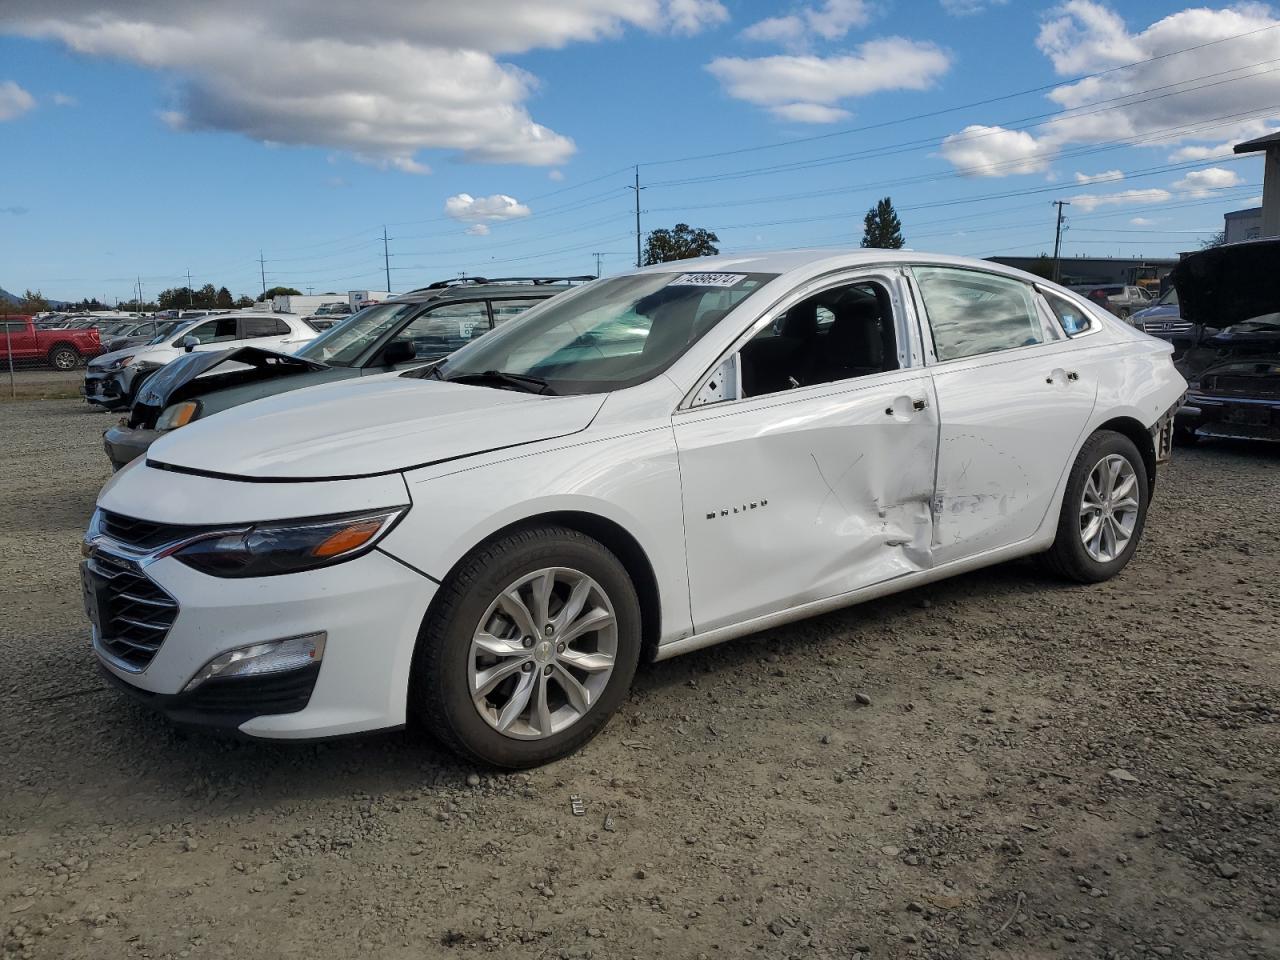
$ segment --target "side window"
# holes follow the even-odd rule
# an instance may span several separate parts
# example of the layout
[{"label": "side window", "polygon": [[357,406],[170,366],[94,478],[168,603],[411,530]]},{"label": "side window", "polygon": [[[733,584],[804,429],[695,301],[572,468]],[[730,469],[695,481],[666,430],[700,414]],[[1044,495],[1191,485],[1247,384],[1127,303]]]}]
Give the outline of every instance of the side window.
[{"label": "side window", "polygon": [[545,298],[521,298],[516,299],[492,300],[491,304],[494,326],[499,325],[507,320],[511,319],[540,302]]},{"label": "side window", "polygon": [[1058,320],[1064,332],[1070,337],[1074,337],[1093,328],[1094,322],[1085,309],[1055,294],[1042,290],[1043,295],[1051,310]]},{"label": "side window", "polygon": [[1020,281],[972,270],[932,267],[915,267],[914,272],[932,333],[936,355],[939,361],[953,360],[1043,343],[1045,332],[1035,306],[1033,288]]},{"label": "side window", "polygon": [[181,346],[181,342],[188,336],[195,336],[201,344],[234,341],[237,337],[237,321],[235,317],[223,317],[200,324],[183,334],[175,346]]},{"label": "side window", "polygon": [[277,318],[257,317],[249,317],[241,319],[241,338],[248,339],[275,336],[283,336],[290,334],[290,328],[284,321]]},{"label": "side window", "polygon": [[861,282],[828,289],[798,302],[744,345],[738,355],[743,397],[759,396],[801,387],[841,381],[899,368],[892,303],[886,289],[875,282]]},{"label": "side window", "polygon": [[396,336],[395,340],[408,340],[413,344],[416,358],[420,359],[440,357],[452,352],[485,333],[490,329],[488,310],[485,301],[467,301],[442,304],[417,317]]}]

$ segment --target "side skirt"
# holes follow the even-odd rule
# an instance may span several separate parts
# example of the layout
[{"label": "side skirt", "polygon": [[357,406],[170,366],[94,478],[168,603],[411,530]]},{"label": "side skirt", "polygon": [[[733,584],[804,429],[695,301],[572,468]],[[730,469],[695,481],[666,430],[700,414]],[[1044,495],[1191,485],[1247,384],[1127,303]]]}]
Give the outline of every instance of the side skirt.
[{"label": "side skirt", "polygon": [[660,661],[751,634],[854,605],[1010,560],[1038,553],[1050,547],[1056,523],[1050,527],[1051,535],[1046,539],[1043,535],[927,570],[914,572],[826,599],[811,602],[663,644],[658,647],[654,660]]}]

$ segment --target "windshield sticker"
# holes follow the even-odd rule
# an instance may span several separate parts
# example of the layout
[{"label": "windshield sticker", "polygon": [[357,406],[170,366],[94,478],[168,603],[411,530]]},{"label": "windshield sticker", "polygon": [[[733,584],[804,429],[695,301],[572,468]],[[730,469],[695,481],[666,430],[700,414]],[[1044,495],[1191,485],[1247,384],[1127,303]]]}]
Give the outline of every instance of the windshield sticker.
[{"label": "windshield sticker", "polygon": [[747,275],[737,274],[715,273],[693,273],[682,275],[672,281],[670,285],[687,285],[717,287],[731,287],[745,279]]}]

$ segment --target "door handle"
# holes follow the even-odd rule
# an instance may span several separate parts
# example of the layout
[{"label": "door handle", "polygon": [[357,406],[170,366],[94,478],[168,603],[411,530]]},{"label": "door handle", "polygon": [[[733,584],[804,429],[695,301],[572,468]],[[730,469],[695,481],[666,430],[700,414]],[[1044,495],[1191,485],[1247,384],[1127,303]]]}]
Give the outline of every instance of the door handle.
[{"label": "door handle", "polygon": [[906,404],[909,400],[912,411],[918,412],[925,410],[928,406],[928,400],[924,398],[910,398],[902,396],[895,399],[894,405],[885,408],[885,415],[891,417],[900,416],[909,419],[910,415],[906,410]]},{"label": "door handle", "polygon": [[1046,384],[1053,385],[1058,377],[1069,382],[1076,382],[1080,379],[1077,371],[1067,371],[1060,368],[1055,368],[1045,379]]},{"label": "door handle", "polygon": [[1074,382],[1079,380],[1079,376],[1078,372],[1074,371],[1069,371],[1067,374],[1067,380]]},{"label": "door handle", "polygon": [[920,398],[918,399],[913,399],[912,404],[914,411],[922,411],[926,409],[928,405],[928,399]]}]

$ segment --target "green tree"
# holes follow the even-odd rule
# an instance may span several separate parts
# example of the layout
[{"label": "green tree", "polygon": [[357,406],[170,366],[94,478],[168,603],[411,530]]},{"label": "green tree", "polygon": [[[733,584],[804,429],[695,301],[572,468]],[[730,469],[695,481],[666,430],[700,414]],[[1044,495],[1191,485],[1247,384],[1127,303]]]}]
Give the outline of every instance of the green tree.
[{"label": "green tree", "polygon": [[217,289],[211,284],[207,283],[194,292],[195,306],[204,309],[213,308],[216,304]]},{"label": "green tree", "polygon": [[864,235],[860,245],[865,248],[900,249],[906,244],[901,231],[901,222],[894,208],[890,197],[885,197],[867,212],[864,219]]},{"label": "green tree", "polygon": [[242,295],[234,301],[234,306],[237,308],[248,308],[252,307],[254,303],[254,299],[246,295]]},{"label": "green tree", "polygon": [[649,265],[718,254],[718,238],[715,233],[702,228],[691,228],[688,224],[678,223],[672,229],[660,228],[649,233],[644,249],[644,264]]},{"label": "green tree", "polygon": [[235,305],[230,291],[224,286],[217,290],[214,303],[217,308],[230,309]]},{"label": "green tree", "polygon": [[47,299],[43,297],[42,293],[38,290],[34,291],[27,289],[17,305],[18,312],[34,314],[48,310],[49,306]]},{"label": "green tree", "polygon": [[269,300],[276,296],[296,296],[301,295],[301,291],[292,287],[280,286],[275,286],[266,290],[262,296],[262,300]]},{"label": "green tree", "polygon": [[1226,234],[1225,228],[1216,232],[1201,242],[1201,249],[1207,249],[1224,245],[1226,242]]}]

